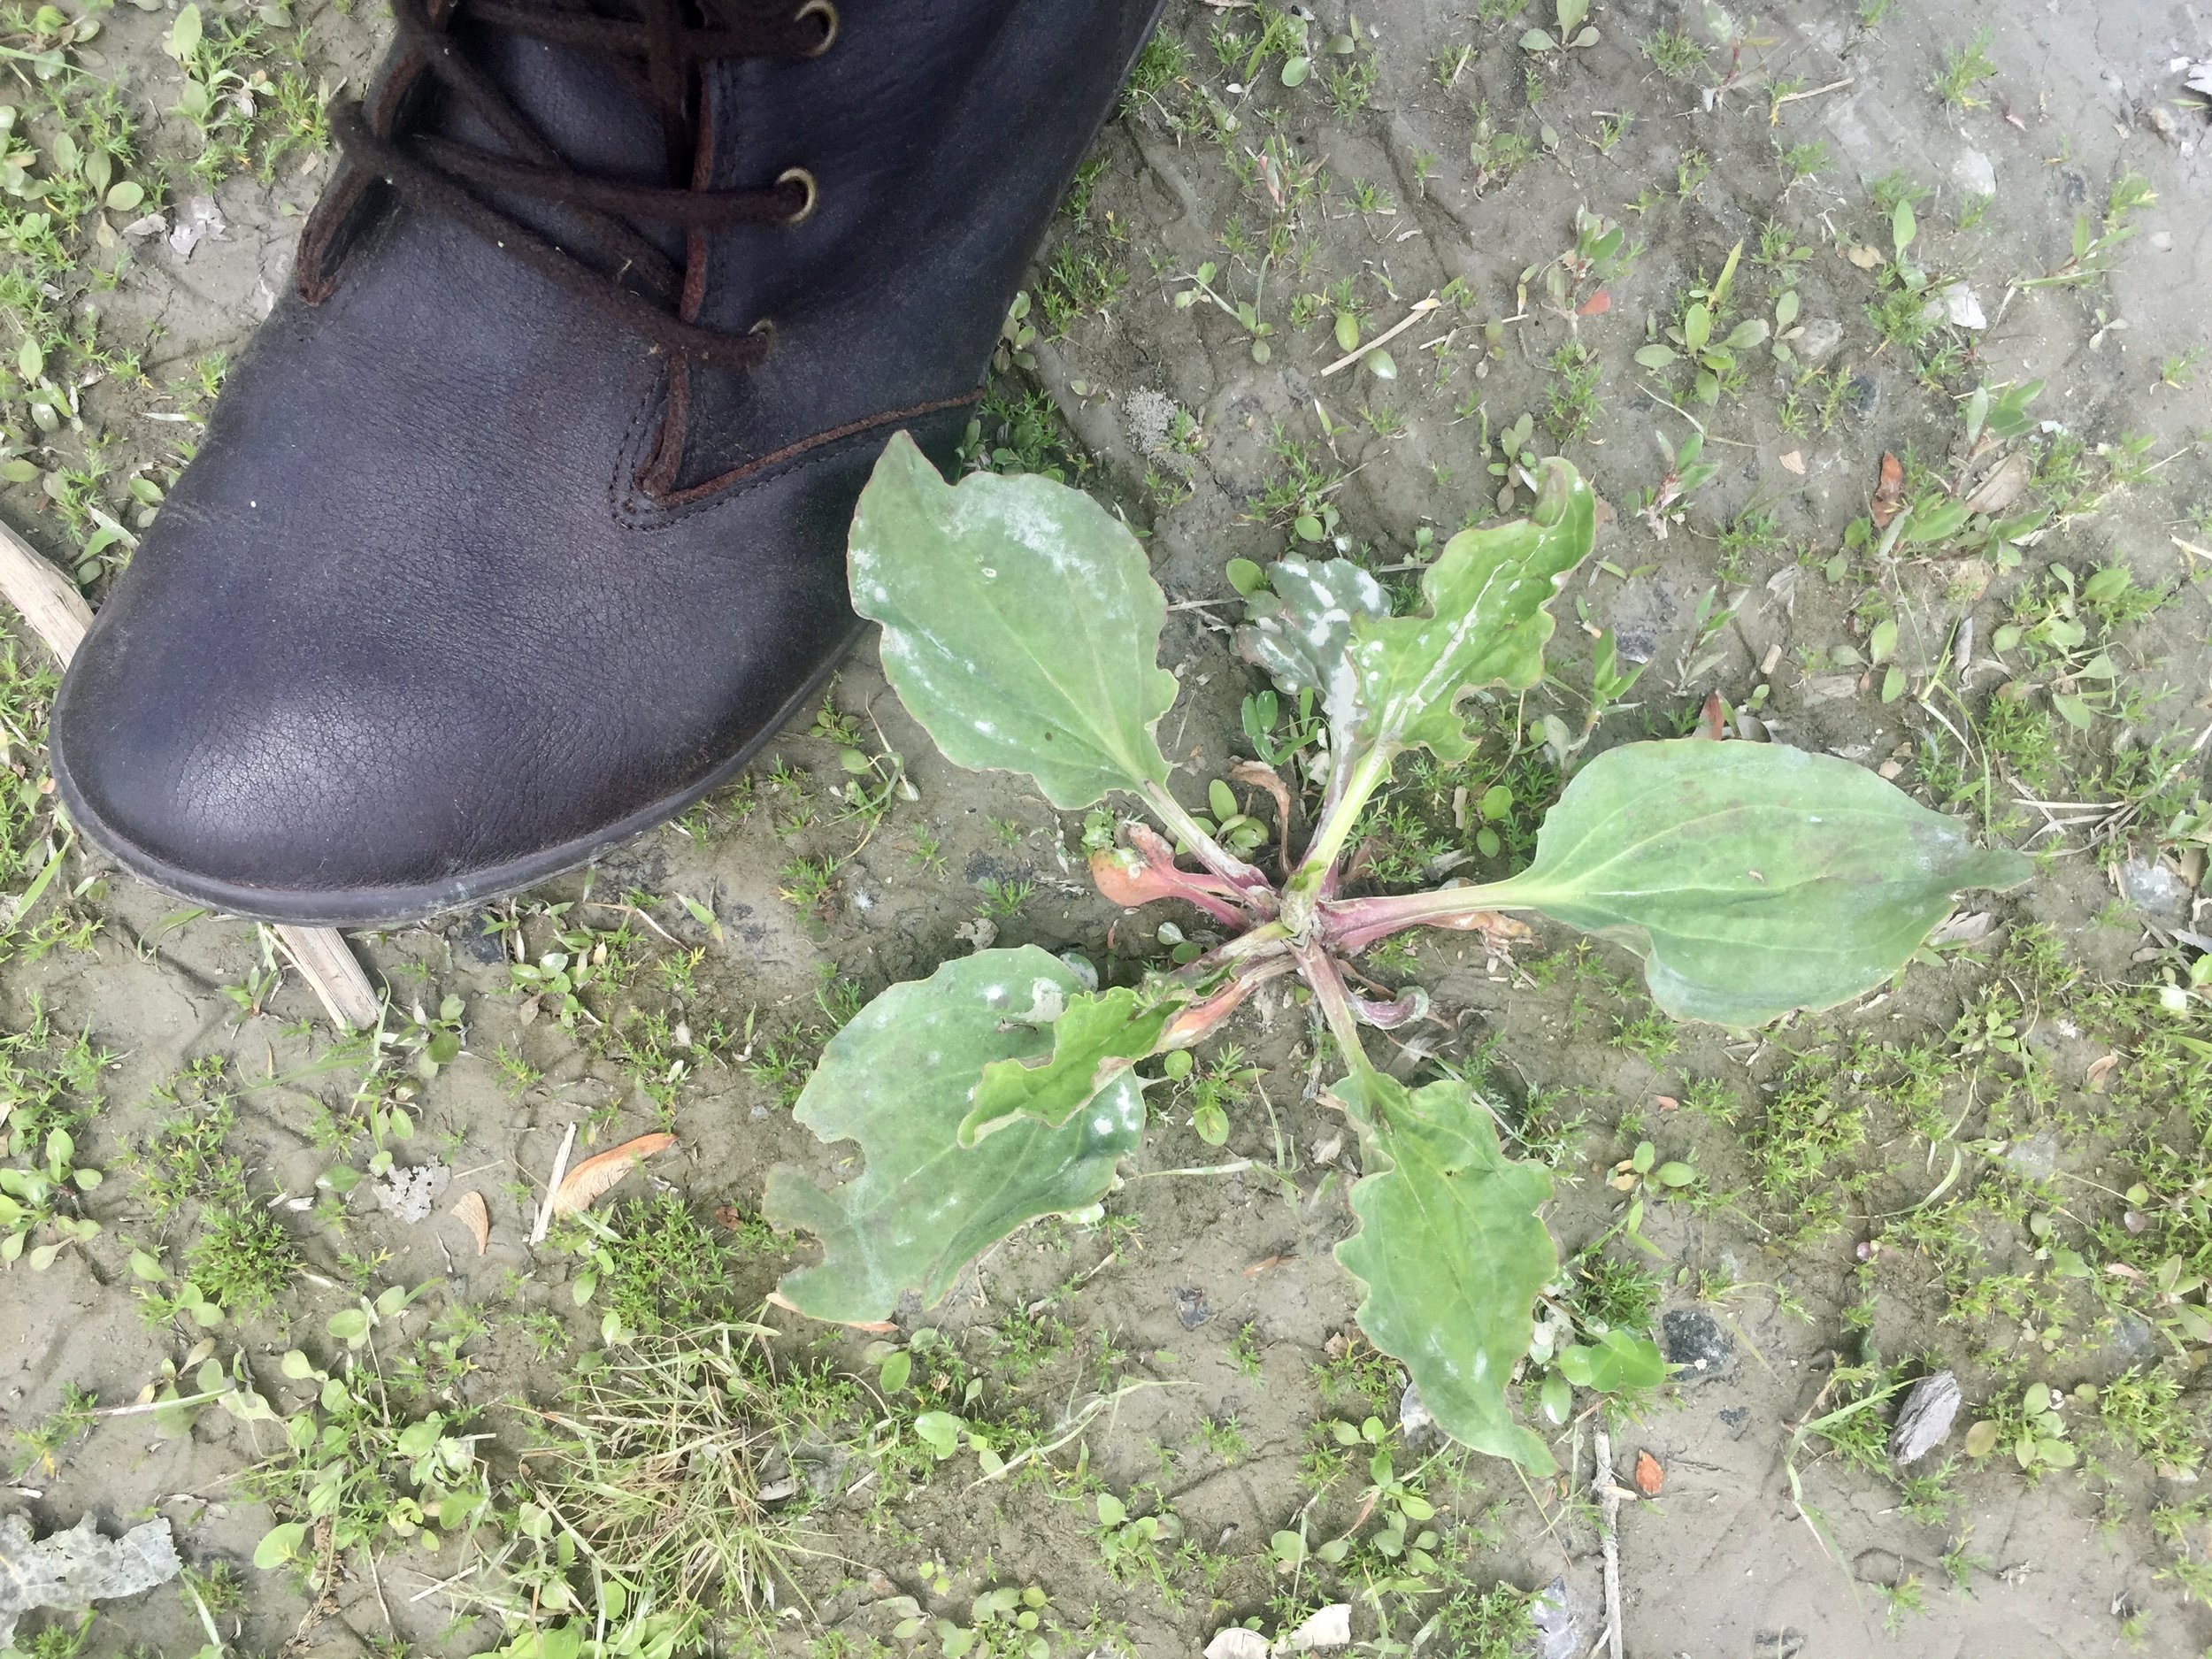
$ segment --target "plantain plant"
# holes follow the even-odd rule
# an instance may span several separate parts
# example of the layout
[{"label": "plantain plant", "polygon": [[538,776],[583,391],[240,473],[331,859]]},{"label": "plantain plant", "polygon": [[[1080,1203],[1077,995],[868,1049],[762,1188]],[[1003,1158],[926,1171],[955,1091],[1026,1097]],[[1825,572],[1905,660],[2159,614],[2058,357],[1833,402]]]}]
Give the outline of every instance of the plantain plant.
[{"label": "plantain plant", "polygon": [[[1098,888],[1119,904],[1185,901],[1229,935],[1194,961],[1113,987],[1037,948],[984,949],[878,996],[829,1043],[795,1111],[823,1141],[856,1143],[862,1171],[829,1190],[787,1165],[771,1172],[764,1209],[776,1225],[814,1234],[822,1257],[785,1277],[779,1298],[804,1315],[864,1326],[887,1321],[907,1295],[934,1302],[979,1254],[1033,1218],[1097,1206],[1146,1129],[1144,1062],[1199,1043],[1260,986],[1295,975],[1309,989],[1344,1071],[1327,1096],[1357,1126],[1365,1172],[1349,1195],[1360,1227],[1335,1256],[1365,1287],[1357,1318],[1377,1347],[1404,1363],[1437,1424],[1467,1446],[1548,1471],[1547,1443],[1515,1419],[1506,1389],[1535,1337],[1549,1353],[1556,1333],[1531,1317],[1557,1260],[1540,1212],[1551,1194],[1547,1171],[1504,1155],[1490,1107],[1455,1078],[1409,1086],[1369,1061],[1361,1028],[1402,1026],[1426,1008],[1418,990],[1382,1003],[1352,991],[1344,964],[1379,940],[1417,927],[1525,937],[1513,912],[1534,912],[1621,942],[1642,958],[1651,995],[1672,1017],[1743,1028],[1858,997],[1901,969],[1965,887],[2011,887],[2032,872],[2017,852],[1977,849],[1959,826],[1855,764],[1780,745],[1690,739],[1625,743],[1584,764],[1541,827],[1532,864],[1502,881],[1402,895],[1347,896],[1340,861],[1400,755],[1421,747],[1448,765],[1472,755],[1461,704],[1476,687],[1523,691],[1538,682],[1554,622],[1544,607],[1593,545],[1594,497],[1567,462],[1541,463],[1528,517],[1454,535],[1424,572],[1420,611],[1398,617],[1375,580],[1349,560],[1281,558],[1249,600],[1238,648],[1291,697],[1317,697],[1325,714],[1321,795],[1303,853],[1275,879],[1220,844],[1175,797],[1155,729],[1179,687],[1155,661],[1166,605],[1134,535],[1087,495],[1039,477],[975,474],[950,487],[903,434],[881,457],[851,524],[849,576],[856,609],[881,626],[883,668],[907,709],[956,764],[1025,772],[1057,809],[1077,811],[1114,795],[1141,803],[1160,827],[1129,818],[1090,861]],[[1562,1371],[1598,1375],[1612,1355],[1601,1346]]]}]

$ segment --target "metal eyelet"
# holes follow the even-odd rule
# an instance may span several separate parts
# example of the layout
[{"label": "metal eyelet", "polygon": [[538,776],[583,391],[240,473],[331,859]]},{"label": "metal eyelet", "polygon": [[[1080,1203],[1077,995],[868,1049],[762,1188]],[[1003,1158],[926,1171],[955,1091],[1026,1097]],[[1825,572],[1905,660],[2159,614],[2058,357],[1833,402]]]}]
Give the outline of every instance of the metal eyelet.
[{"label": "metal eyelet", "polygon": [[795,15],[794,22],[802,22],[810,17],[819,17],[823,19],[824,34],[819,42],[809,50],[804,56],[816,57],[826,52],[838,37],[841,25],[840,16],[832,0],[806,0]]},{"label": "metal eyelet", "polygon": [[783,221],[787,225],[795,226],[803,223],[811,216],[817,205],[819,191],[815,177],[804,167],[791,167],[780,175],[776,182],[779,188],[795,181],[804,185],[805,198],[802,205]]}]

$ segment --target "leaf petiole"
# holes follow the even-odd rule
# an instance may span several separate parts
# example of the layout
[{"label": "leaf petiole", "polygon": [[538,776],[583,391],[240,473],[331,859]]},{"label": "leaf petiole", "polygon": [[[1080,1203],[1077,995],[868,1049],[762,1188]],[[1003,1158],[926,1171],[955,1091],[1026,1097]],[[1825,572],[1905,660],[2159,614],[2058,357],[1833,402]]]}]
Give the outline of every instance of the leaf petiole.
[{"label": "leaf petiole", "polygon": [[1156,818],[1214,873],[1235,887],[1247,909],[1271,918],[1275,909],[1273,889],[1262,872],[1229,853],[1200,826],[1193,816],[1158,782],[1147,779],[1141,796]]},{"label": "leaf petiole", "polygon": [[1536,902],[1515,891],[1512,879],[1503,882],[1403,895],[1322,902],[1318,910],[1324,935],[1331,945],[1347,954],[1354,954],[1394,933],[1418,926],[1495,933],[1502,910],[1538,909]]},{"label": "leaf petiole", "polygon": [[1341,793],[1331,792],[1302,861],[1287,883],[1285,890],[1314,898],[1321,892],[1374,794],[1388,781],[1395,751],[1379,745],[1359,753],[1340,775],[1347,779]]},{"label": "leaf petiole", "polygon": [[1365,1053],[1353,1001],[1335,960],[1325,949],[1310,941],[1293,941],[1292,953],[1301,976],[1310,987],[1329,1027],[1355,1075],[1364,1079],[1375,1071]]}]

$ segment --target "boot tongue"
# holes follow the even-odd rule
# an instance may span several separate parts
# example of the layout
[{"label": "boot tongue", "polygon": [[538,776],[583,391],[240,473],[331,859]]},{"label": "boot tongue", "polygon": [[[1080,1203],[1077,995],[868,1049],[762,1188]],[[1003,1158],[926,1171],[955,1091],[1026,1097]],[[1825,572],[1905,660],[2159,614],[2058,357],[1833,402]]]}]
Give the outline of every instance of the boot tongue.
[{"label": "boot tongue", "polygon": [[[665,140],[657,113],[613,63],[592,54],[469,19],[465,4],[452,29],[457,48],[503,94],[525,123],[554,150],[562,163],[581,174],[657,187],[691,182],[668,177]],[[492,205],[595,268],[612,268],[602,238],[590,233],[589,215],[533,197],[472,186]],[[425,126],[432,133],[503,157],[545,165],[545,158],[521,151],[462,98],[442,90]],[[685,257],[685,235],[680,227],[640,220],[626,222],[681,271]]]}]

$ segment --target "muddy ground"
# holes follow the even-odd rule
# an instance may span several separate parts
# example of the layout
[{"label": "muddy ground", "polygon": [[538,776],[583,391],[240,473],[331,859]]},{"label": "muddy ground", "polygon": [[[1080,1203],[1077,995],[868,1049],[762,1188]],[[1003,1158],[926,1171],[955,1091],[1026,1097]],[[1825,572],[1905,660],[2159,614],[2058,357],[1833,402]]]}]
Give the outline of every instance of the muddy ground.
[{"label": "muddy ground", "polygon": [[[2093,985],[2153,987],[2189,956],[2195,880],[2186,833],[2145,820],[2057,829],[2015,795],[2109,803],[2110,756],[2204,726],[2208,691],[2203,589],[2211,380],[2169,361],[2206,343],[2212,289],[2212,134],[2173,61],[2212,55],[2212,15],[2163,0],[2096,6],[1897,3],[1872,27],[1836,0],[1739,17],[1737,53],[1676,5],[1600,1],[1594,43],[1538,54],[1519,42],[1548,4],[1322,7],[1313,73],[1283,86],[1279,58],[1244,87],[1209,33],[1259,23],[1248,8],[1169,1],[1187,61],[1133,97],[1096,150],[1030,289],[1039,333],[999,381],[987,442],[1078,474],[1141,526],[1176,608],[1162,652],[1187,688],[1163,732],[1195,800],[1248,750],[1238,707],[1257,676],[1227,650],[1233,557],[1267,561],[1294,544],[1284,443],[1302,446],[1343,545],[1379,566],[1494,511],[1482,444],[1526,411],[1616,508],[1598,558],[1556,606],[1557,684],[1526,707],[1579,725],[1594,629],[1650,660],[1597,741],[1686,729],[1709,692],[1780,740],[1833,750],[1927,794],[1923,744],[1950,704],[1922,697],[1964,617],[1988,643],[2055,561],[2172,590],[2109,641],[2124,685],[2159,695],[2082,733],[2055,726],[2060,770],[2031,787],[1993,750],[1991,787],[1959,810],[2051,856],[2031,890],[1982,905],[1990,930],[1839,1016],[1744,1041],[1640,1039],[1632,962],[1554,932],[1517,966],[1452,943],[1374,966],[1430,987],[1409,1071],[1438,1060],[1479,1067],[1508,1117],[1557,1165],[1563,1255],[1617,1221],[1622,1198],[1605,1180],[1640,1138],[1696,1163],[1709,1202],[1655,1205],[1655,1256],[1617,1235],[1602,1253],[1652,1273],[1676,1356],[1706,1358],[1611,1423],[1617,1466],[1647,1449],[1666,1474],[1618,1523],[1625,1652],[1707,1655],[2187,1654],[2212,1646],[2212,1610],[2187,1593],[2207,1542],[2193,1474],[2206,1440],[2204,1348],[2124,1271],[2093,1288],[2058,1283],[2053,1238],[2094,1266],[2125,1253],[2124,1217],[2192,1198],[2177,1180],[2122,1198],[2162,1149],[2185,1166],[2206,1126],[2193,1102],[2137,1070],[2172,1032],[2212,1039],[2200,1001],[2115,1037],[2089,1013]],[[442,1309],[472,1307],[482,1320],[446,1407],[481,1407],[495,1476],[602,1333],[576,1253],[525,1242],[557,1145],[572,1123],[588,1149],[664,1125],[680,1144],[611,1202],[664,1184],[741,1257],[725,1310],[861,1367],[861,1339],[829,1340],[760,1300],[806,1248],[749,1225],[779,1161],[827,1171],[834,1156],[790,1121],[787,1085],[849,1002],[969,949],[980,912],[1001,941],[1131,964],[1165,947],[1089,890],[1081,829],[1012,780],[950,768],[909,721],[864,650],[833,701],[865,749],[896,751],[918,797],[896,803],[863,845],[834,795],[846,740],[795,729],[747,786],[574,878],[482,914],[354,941],[402,1010],[457,996],[459,1057],[416,1081],[400,1162],[452,1172],[427,1219],[332,1194],[333,1168],[366,1164],[356,1057],[253,926],[193,915],[73,846],[40,913],[92,926],[36,950],[20,920],[0,981],[16,1088],[85,1031],[111,1056],[75,1093],[99,1108],[78,1134],[78,1163],[110,1171],[81,1210],[103,1225],[41,1271],[0,1271],[0,1447],[60,1410],[66,1385],[135,1402],[196,1363],[189,1316],[149,1320],[148,1286],[168,1293],[192,1242],[190,1209],[157,1225],[134,1161],[180,1070],[219,1056],[237,1100],[232,1145],[301,1268],[271,1306],[206,1333],[288,1411],[303,1400],[277,1357],[298,1346],[329,1364],[356,1289],[434,1285],[391,1340],[411,1341]],[[772,1622],[779,1652],[896,1646],[887,1597],[963,1609],[981,1590],[1036,1584],[1067,1632],[1054,1652],[1194,1653],[1221,1626],[1264,1625],[1342,1594],[1361,1643],[1406,1642],[1434,1596],[1362,1599],[1356,1577],[1284,1577],[1270,1536],[1309,1516],[1315,1540],[1363,1526],[1363,1472],[1302,1482],[1318,1424],[1395,1417],[1398,1380],[1375,1365],[1364,1400],[1343,1384],[1353,1289],[1329,1248],[1350,1230],[1342,1122],[1316,1100],[1304,1010],[1263,999],[1225,1040],[1262,1069],[1224,1148],[1189,1128],[1188,1100],[1155,1092],[1156,1131],[1096,1228],[1054,1225],[996,1248],[941,1307],[902,1317],[944,1332],[987,1389],[971,1415],[1054,1438],[1054,1425],[1127,1384],[1118,1404],[1054,1457],[1056,1478],[972,1487],[966,1455],[902,1483],[885,1510],[856,1486],[817,1497],[844,1560],[801,1575],[811,1606]],[[278,1452],[280,1433],[210,1410],[174,1438],[150,1415],[105,1419],[49,1462],[19,1459],[0,1509],[111,1532],[157,1514],[189,1564],[230,1563],[246,1604],[221,1617],[232,1653],[472,1652],[497,1645],[432,1587],[471,1564],[465,1546],[359,1557],[303,1576],[248,1564],[279,1514],[246,1495],[240,1471]],[[107,18],[102,69],[143,110],[147,176],[173,168],[170,225],[133,239],[103,337],[144,350],[153,388],[91,387],[88,423],[155,477],[191,431],[188,365],[236,349],[282,280],[320,153],[235,173],[213,192],[222,227],[182,252],[196,135],[174,116],[173,15],[125,9]],[[1909,567],[1881,595],[1899,618],[1906,695],[1865,664],[1878,582],[1840,552],[1889,452],[1942,468],[1976,383],[2047,382],[2035,413],[2094,445],[2148,434],[2131,483],[2063,517],[2014,569]],[[1439,1552],[1455,1582],[1563,1586],[1576,1632],[1546,1653],[1586,1653],[1603,1624],[1588,1421],[1557,1431],[1573,1491],[1479,1459],[1432,1477]],[[1784,283],[1755,263],[1763,226],[1781,227],[1798,259],[1799,364],[1760,354],[1708,426],[1717,475],[1663,541],[1632,510],[1686,432],[1680,377],[1640,368],[1632,355],[1741,241],[1741,315],[1767,316]],[[1871,1126],[1798,1186],[1775,1185],[1766,1108],[1794,1054],[1836,1054],[1858,1037],[1943,1056],[1936,1123],[1916,1131],[1892,1109],[1911,1078],[1879,1067],[1841,1084]],[[1870,1362],[1886,1378],[1954,1367],[1968,1402],[1932,1500],[1795,1429],[1851,1396],[1831,1376]],[[1969,1458],[1966,1426],[2028,1386],[2100,1385],[2134,1371],[2176,1384],[2167,1417],[2177,1439],[2149,1456],[2079,1404],[2077,1463],[2024,1472],[2007,1449]],[[1869,316],[1894,227],[1870,181],[1901,171],[1929,193],[1916,254],[1970,288],[1986,325],[1886,343]],[[1573,245],[1577,206],[1620,220],[1642,246],[1571,320],[1522,276]],[[2062,268],[2076,214],[2133,173],[2155,192],[2107,273],[2082,285],[2012,288]],[[173,1589],[104,1606],[86,1651],[188,1654],[206,1640]],[[511,964],[588,926],[628,968],[587,987],[567,1025]],[[1094,1482],[1195,1547],[1121,1575],[1101,1555]],[[357,87],[385,24],[333,9],[303,10],[304,62]],[[2039,924],[2078,979],[2047,976],[2001,1026],[1966,1035]],[[1441,301],[1390,347],[1395,378],[1328,373],[1338,311],[1361,313],[1363,340]],[[1569,339],[1594,353],[1600,400],[1563,444],[1547,428]],[[2117,901],[2111,870],[2163,858],[2179,895],[2148,914]],[[1992,76],[1947,104],[1932,84],[1979,26]],[[1707,66],[1671,79],[1639,43],[1678,28],[1706,48]],[[1233,305],[1256,296],[1266,362],[1236,318],[1203,298],[1181,307],[1202,262]],[[11,521],[73,565],[72,536],[13,487]],[[1428,803],[1466,872],[1500,869],[1474,850],[1473,826]],[[492,1233],[480,1260],[450,1196],[474,1190]],[[1964,704],[1979,716],[2010,666],[1976,664]],[[2029,1288],[1983,1307],[1960,1292],[1985,1271]],[[1703,1083],[1740,1107],[1734,1123],[1682,1106]],[[1770,511],[1771,533],[1724,547],[1720,533]],[[1793,147],[1825,145],[1824,165],[1790,180]],[[1898,1217],[1955,1217],[1947,1246]],[[1526,140],[1518,165],[1497,165],[1497,134]],[[1469,777],[1502,758],[1513,710]],[[831,859],[818,895],[794,860]]]}]

